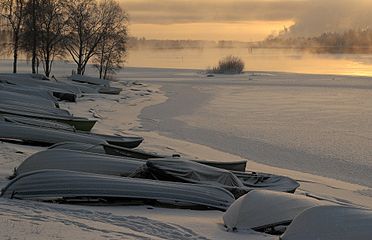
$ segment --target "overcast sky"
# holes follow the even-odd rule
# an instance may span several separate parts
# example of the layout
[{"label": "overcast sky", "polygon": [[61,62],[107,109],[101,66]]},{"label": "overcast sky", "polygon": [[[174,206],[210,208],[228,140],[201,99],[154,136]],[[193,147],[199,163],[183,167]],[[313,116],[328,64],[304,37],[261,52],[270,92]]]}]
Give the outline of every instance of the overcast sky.
[{"label": "overcast sky", "polygon": [[372,0],[120,0],[129,14],[131,22],[130,29],[131,34],[140,37],[163,39],[239,40],[244,41],[251,41],[260,40],[271,34],[279,31],[286,27],[292,26],[293,34],[304,35],[317,34],[326,31],[335,31],[355,27],[367,27],[372,21]]}]

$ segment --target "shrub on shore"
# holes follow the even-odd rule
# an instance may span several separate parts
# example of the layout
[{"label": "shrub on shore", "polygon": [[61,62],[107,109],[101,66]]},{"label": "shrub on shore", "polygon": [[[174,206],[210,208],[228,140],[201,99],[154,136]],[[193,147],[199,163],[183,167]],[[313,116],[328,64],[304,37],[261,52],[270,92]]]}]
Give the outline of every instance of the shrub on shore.
[{"label": "shrub on shore", "polygon": [[207,69],[207,73],[220,74],[239,74],[243,72],[245,66],[244,62],[241,58],[234,56],[231,55],[224,58],[219,61],[218,65],[210,69]]}]

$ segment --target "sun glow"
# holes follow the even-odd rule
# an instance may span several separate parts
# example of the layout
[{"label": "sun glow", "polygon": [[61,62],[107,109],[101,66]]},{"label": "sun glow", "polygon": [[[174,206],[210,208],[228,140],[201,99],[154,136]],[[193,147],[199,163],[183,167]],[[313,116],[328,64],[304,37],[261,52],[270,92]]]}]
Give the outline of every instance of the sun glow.
[{"label": "sun glow", "polygon": [[246,21],[244,22],[237,22],[221,23],[217,22],[197,23],[158,24],[138,24],[134,23],[130,25],[130,32],[132,36],[144,37],[154,39],[187,39],[210,40],[216,41],[221,40],[248,41],[255,41],[262,40],[270,34],[275,33],[281,30],[285,27],[289,27],[295,23],[292,21]]}]

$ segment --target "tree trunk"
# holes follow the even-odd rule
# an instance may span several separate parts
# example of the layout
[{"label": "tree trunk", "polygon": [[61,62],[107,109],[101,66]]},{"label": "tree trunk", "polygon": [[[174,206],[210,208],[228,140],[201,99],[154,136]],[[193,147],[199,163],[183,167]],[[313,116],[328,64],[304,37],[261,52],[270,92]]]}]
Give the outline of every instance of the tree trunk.
[{"label": "tree trunk", "polygon": [[50,73],[50,62],[47,58],[45,61],[45,73],[46,77],[49,77]]},{"label": "tree trunk", "polygon": [[14,40],[13,58],[13,73],[17,73],[17,67],[18,53],[19,37],[17,33],[15,33]]},{"label": "tree trunk", "polygon": [[32,73],[35,74],[36,72],[36,36],[36,5],[35,1],[37,0],[32,0],[32,42]]}]

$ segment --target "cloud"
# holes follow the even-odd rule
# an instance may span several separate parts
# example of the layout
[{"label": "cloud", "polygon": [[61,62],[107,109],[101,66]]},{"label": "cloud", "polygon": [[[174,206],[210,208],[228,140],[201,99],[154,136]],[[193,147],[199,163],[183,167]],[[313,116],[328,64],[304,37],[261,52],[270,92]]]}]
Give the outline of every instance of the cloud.
[{"label": "cloud", "polygon": [[245,22],[266,21],[268,25],[274,22],[294,22],[290,32],[292,35],[303,36],[317,35],[324,32],[333,31],[341,31],[353,28],[364,28],[372,26],[372,0],[202,0],[121,0],[124,7],[128,12],[133,25],[140,24],[166,25],[175,24],[218,23],[240,24]]},{"label": "cloud", "polygon": [[125,0],[122,4],[129,13],[132,22],[138,24],[162,24],[185,23],[218,22],[251,21],[278,21],[289,20],[295,18],[298,12],[303,9],[304,1],[294,0],[286,0],[282,1],[276,0],[208,0],[201,1],[197,0]]}]

